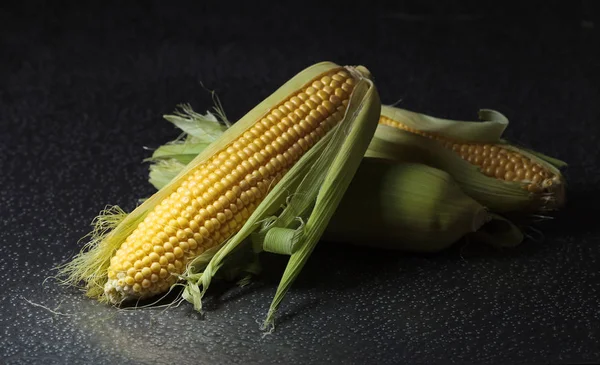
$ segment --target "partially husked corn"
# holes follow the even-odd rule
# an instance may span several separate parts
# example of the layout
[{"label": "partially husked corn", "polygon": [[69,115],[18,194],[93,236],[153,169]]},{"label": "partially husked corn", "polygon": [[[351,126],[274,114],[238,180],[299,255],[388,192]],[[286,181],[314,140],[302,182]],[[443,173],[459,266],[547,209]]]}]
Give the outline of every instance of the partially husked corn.
[{"label": "partially husked corn", "polygon": [[488,176],[507,181],[521,182],[529,192],[536,193],[548,192],[554,184],[560,183],[560,177],[528,157],[516,151],[498,144],[470,143],[450,139],[444,136],[417,130],[397,121],[382,115],[379,120],[380,124],[397,128],[438,141],[445,147],[455,152],[464,160],[479,167],[481,172]]},{"label": "partially husked corn", "polygon": [[266,195],[271,187],[279,181],[298,159],[343,118],[356,80],[348,71],[338,68],[317,78],[279,104],[271,108],[269,112],[241,135],[194,169],[175,191],[152,210],[122,244],[110,261],[104,293],[111,302],[118,303],[126,299],[145,298],[167,291],[179,278],[184,271],[188,262],[208,249],[220,244],[238,231]]}]

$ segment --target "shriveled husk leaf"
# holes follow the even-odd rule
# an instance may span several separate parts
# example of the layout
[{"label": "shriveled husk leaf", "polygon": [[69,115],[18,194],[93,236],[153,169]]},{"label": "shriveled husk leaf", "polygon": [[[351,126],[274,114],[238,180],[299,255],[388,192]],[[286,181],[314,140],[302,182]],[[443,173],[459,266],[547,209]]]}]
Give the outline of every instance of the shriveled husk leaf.
[{"label": "shriveled husk leaf", "polygon": [[418,252],[436,252],[449,247],[465,235],[476,231],[485,223],[491,220],[491,216],[485,207],[465,194],[449,174],[443,171],[423,164],[411,163],[390,163],[384,160],[366,159],[361,165],[329,225],[324,239],[330,241],[358,243],[362,245]]},{"label": "shriveled husk leaf", "polygon": [[391,106],[383,105],[381,115],[396,121],[401,122],[410,128],[423,132],[439,134],[452,139],[468,142],[491,143],[498,143],[509,123],[508,119],[504,115],[497,111],[489,109],[481,109],[478,114],[480,121],[461,121],[439,118]]},{"label": "shriveled husk leaf", "polygon": [[382,115],[399,122],[413,129],[449,138],[453,140],[472,143],[491,143],[500,145],[504,148],[516,151],[536,162],[560,178],[559,182],[554,186],[551,194],[533,193],[526,190],[523,183],[505,181],[484,175],[477,166],[462,159],[459,155],[445,147],[436,140],[400,129],[380,124],[365,156],[369,158],[380,158],[398,162],[419,162],[441,169],[449,173],[457,182],[463,191],[494,212],[501,213],[520,211],[543,211],[559,209],[564,202],[564,180],[559,168],[566,166],[564,162],[511,144],[500,138],[508,123],[508,119],[498,112],[491,110],[481,110],[479,114],[483,121],[477,122],[456,121],[437,118],[385,105],[382,109]]}]

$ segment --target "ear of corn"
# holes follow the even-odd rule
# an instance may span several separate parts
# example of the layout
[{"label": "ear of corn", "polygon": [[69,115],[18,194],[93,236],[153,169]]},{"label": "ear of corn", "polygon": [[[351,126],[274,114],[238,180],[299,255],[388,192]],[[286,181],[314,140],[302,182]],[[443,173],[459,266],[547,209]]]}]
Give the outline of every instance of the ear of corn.
[{"label": "ear of corn", "polygon": [[343,200],[331,221],[324,239],[331,241],[350,242],[364,245],[421,252],[436,252],[448,247],[467,234],[476,231],[491,218],[486,208],[463,192],[448,173],[425,165],[412,163],[390,164],[381,160],[367,159],[362,163]]},{"label": "ear of corn", "polygon": [[[69,283],[85,282],[89,296],[115,303],[125,300],[150,297],[166,291],[181,278],[188,280],[184,296],[199,308],[202,295],[223,262],[265,218],[273,216],[296,188],[311,184],[319,187],[312,203],[314,211],[306,216],[308,222],[302,240],[302,255],[291,256],[292,273],[286,271],[274,302],[278,304],[316,243],[358,165],[375,130],[380,109],[377,94],[365,68],[341,67],[331,63],[322,63],[311,67],[297,75],[227,130],[213,129],[217,136],[215,141],[196,141],[201,151],[156,193],[123,219],[111,230],[99,230],[82,252],[60,270]],[[269,314],[277,307],[274,303]]]},{"label": "ear of corn", "polygon": [[366,156],[397,161],[415,161],[425,163],[444,170],[451,174],[465,192],[487,207],[496,212],[557,210],[565,203],[565,183],[559,168],[566,166],[563,162],[511,145],[499,138],[509,121],[498,112],[484,110],[480,111],[480,117],[485,118],[485,122],[465,122],[440,119],[391,107],[384,107],[378,128]]}]

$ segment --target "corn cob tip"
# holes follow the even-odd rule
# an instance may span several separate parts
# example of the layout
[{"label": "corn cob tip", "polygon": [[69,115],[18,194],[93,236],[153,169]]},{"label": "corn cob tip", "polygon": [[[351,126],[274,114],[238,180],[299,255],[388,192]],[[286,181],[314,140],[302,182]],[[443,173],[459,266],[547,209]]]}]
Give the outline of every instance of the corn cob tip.
[{"label": "corn cob tip", "polygon": [[116,280],[109,279],[105,284],[104,289],[104,295],[107,300],[112,304],[120,304],[123,300],[123,288],[119,288],[116,284]]},{"label": "corn cob tip", "polygon": [[121,278],[117,279],[108,279],[104,286],[104,297],[108,302],[112,304],[117,305],[130,299],[140,299],[133,295],[133,287],[122,283],[119,281],[123,281],[125,275],[122,273],[120,273]]}]

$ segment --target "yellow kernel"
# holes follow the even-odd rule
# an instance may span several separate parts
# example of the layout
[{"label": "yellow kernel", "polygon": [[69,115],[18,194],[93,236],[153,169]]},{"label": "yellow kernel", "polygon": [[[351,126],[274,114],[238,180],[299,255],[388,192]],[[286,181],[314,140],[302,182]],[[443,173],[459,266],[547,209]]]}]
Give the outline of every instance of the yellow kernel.
[{"label": "yellow kernel", "polygon": [[158,262],[154,262],[151,266],[150,268],[152,272],[156,273],[160,272],[161,266]]},{"label": "yellow kernel", "polygon": [[496,166],[495,172],[494,174],[496,178],[503,178],[504,174],[505,174],[505,170],[502,166],[498,166],[497,168]]},{"label": "yellow kernel", "polygon": [[160,256],[159,262],[161,266],[165,266],[167,265],[169,261],[167,257],[166,256],[162,256],[161,258]]},{"label": "yellow kernel", "polygon": [[139,272],[137,273],[136,273],[134,277],[135,281],[139,283],[140,282],[144,279],[144,275],[140,272]]},{"label": "yellow kernel", "polygon": [[331,78],[335,81],[340,82],[340,83],[345,81],[345,79],[342,75],[338,74],[334,74]]},{"label": "yellow kernel", "polygon": [[166,269],[162,268],[159,273],[159,277],[164,279],[165,278],[168,276],[169,276],[169,272]]},{"label": "yellow kernel", "polygon": [[343,89],[339,88],[336,88],[335,91],[335,96],[336,96],[342,100],[342,105],[345,100],[346,102],[347,97],[348,97],[346,93]]},{"label": "yellow kernel", "polygon": [[178,222],[179,227],[184,228],[188,227],[189,223],[190,222],[186,219],[182,217],[178,217],[177,220],[177,224]]},{"label": "yellow kernel", "polygon": [[183,262],[180,260],[176,260],[174,264],[174,265],[177,270],[181,270],[183,267]]},{"label": "yellow kernel", "polygon": [[150,268],[148,267],[144,267],[141,272],[141,273],[144,277],[148,277],[150,276],[152,272]]},{"label": "yellow kernel", "polygon": [[164,254],[165,250],[163,246],[161,245],[155,245],[153,249],[154,253],[158,254],[160,256]]},{"label": "yellow kernel", "polygon": [[151,275],[150,280],[150,281],[154,283],[158,281],[159,280],[159,276],[155,273]]},{"label": "yellow kernel", "polygon": [[168,253],[168,252],[172,252],[173,250],[174,245],[170,242],[168,242],[163,245],[164,250]]},{"label": "yellow kernel", "polygon": [[133,291],[137,293],[139,293],[140,292],[142,288],[140,284],[136,283],[132,286]]},{"label": "yellow kernel", "polygon": [[168,262],[173,262],[175,258],[175,257],[174,253],[170,252],[166,253],[164,257],[167,258]]},{"label": "yellow kernel", "polygon": [[312,83],[312,87],[316,89],[320,89],[323,88],[324,84],[322,81],[318,80],[317,80]]},{"label": "yellow kernel", "polygon": [[125,279],[125,281],[126,285],[131,286],[135,284],[135,279],[133,277],[129,276],[128,275]]},{"label": "yellow kernel", "polygon": [[190,250],[194,250],[196,249],[198,245],[195,239],[191,238],[189,238],[187,243]]},{"label": "yellow kernel", "polygon": [[207,238],[210,236],[210,232],[208,230],[205,226],[201,226],[203,227],[200,227],[199,232],[202,236],[202,237]]},{"label": "yellow kernel", "polygon": [[147,256],[143,258],[142,261],[143,266],[145,267],[150,265],[152,261],[150,258],[150,257]]},{"label": "yellow kernel", "polygon": [[189,245],[187,241],[182,241],[181,243],[180,241],[179,248],[184,251],[182,252],[187,252],[189,249]]},{"label": "yellow kernel", "polygon": [[179,258],[183,257],[184,252],[183,251],[180,247],[175,247],[173,253],[175,257],[179,259]]},{"label": "yellow kernel", "polygon": [[185,231],[180,229],[177,233],[176,236],[178,245],[179,241],[186,239],[186,235]]},{"label": "yellow kernel", "polygon": [[141,284],[143,288],[149,288],[151,285],[151,281],[147,279],[144,279]]},{"label": "yellow kernel", "polygon": [[[310,108],[315,108],[319,106],[323,100],[318,94],[315,94],[310,96],[309,100],[316,104],[315,105],[315,106]],[[326,98],[325,100],[327,100]]]}]

